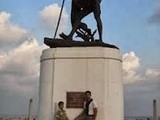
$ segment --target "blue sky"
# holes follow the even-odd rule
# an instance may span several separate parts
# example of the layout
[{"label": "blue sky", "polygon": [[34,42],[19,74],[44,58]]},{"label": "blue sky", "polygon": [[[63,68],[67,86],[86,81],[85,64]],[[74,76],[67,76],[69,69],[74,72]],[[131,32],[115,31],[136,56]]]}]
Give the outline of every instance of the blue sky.
[{"label": "blue sky", "polygon": [[[156,60],[160,58],[158,55],[157,57],[158,51],[160,48],[159,36],[160,28],[157,24],[150,24],[149,25],[148,20],[156,10],[158,6],[160,1],[158,0],[125,0],[121,1],[117,0],[111,1],[107,0],[103,0],[101,6],[102,4],[102,16],[104,32],[103,31],[104,41],[118,45],[122,52],[129,51],[135,51],[138,55],[143,56],[142,58],[146,65],[153,64],[151,65],[157,66],[160,62]],[[51,1],[47,0],[43,1],[31,0],[24,1],[20,0],[8,1],[10,0],[1,0],[0,3],[0,11],[4,11],[8,12],[12,14],[12,20],[17,24],[23,27],[24,28],[29,29],[34,36],[39,39],[39,42],[43,42],[43,35],[45,35],[45,33],[42,35],[42,29],[39,29],[37,22],[39,18],[39,11],[43,9],[45,5],[46,6],[53,3],[58,3],[60,7],[62,1],[57,0]],[[92,25],[94,29],[96,28],[95,23],[92,16],[85,20],[91,27]],[[68,14],[70,13],[70,1],[66,0],[65,4],[65,8]],[[88,22],[93,19],[93,22]],[[154,63],[151,62],[154,60]],[[149,49],[152,48],[152,50]]]},{"label": "blue sky", "polygon": [[[159,79],[160,75],[160,54],[159,56],[160,47],[160,0],[102,0],[101,7],[101,16],[103,23],[103,41],[112,44],[114,44],[119,47],[121,52],[124,57],[126,63],[134,65],[129,70],[134,73],[134,77],[131,79],[137,79],[138,75],[142,80],[140,82],[136,80],[127,86],[127,84],[125,88],[126,92],[124,93],[127,95],[132,93],[134,95],[125,99],[128,100],[137,95],[138,97],[140,93],[144,91],[147,92],[143,89],[138,89],[141,87],[143,88],[147,86],[154,89],[154,91],[160,90],[160,86],[154,86],[160,83]],[[28,40],[25,39],[13,46],[10,46],[10,41],[2,46],[0,50],[0,57],[7,56],[7,60],[12,57],[12,53],[28,45],[32,46],[33,45],[38,48],[34,51],[31,52],[35,53],[43,47],[43,38],[48,36],[49,37],[53,37],[54,32],[54,28],[49,30],[44,27],[46,25],[41,19],[41,13],[48,5],[58,4],[60,8],[60,6],[62,1],[58,0],[0,0],[0,13],[5,12],[11,15],[11,17],[7,18],[11,24],[8,26],[12,27],[18,26],[20,33],[27,37]],[[69,17],[70,13],[71,6],[71,0],[65,0],[65,14],[69,16],[64,18],[67,22],[65,32],[68,33],[71,28],[70,21]],[[96,23],[92,14],[87,17],[84,20],[93,30],[96,29]],[[10,64],[7,65],[7,67],[3,67],[3,63],[0,68],[0,74],[3,74],[4,78],[0,78],[5,81],[8,77],[4,76],[4,74],[9,74],[6,68],[12,68],[13,66],[9,66]],[[127,115],[138,115],[138,112],[135,112],[132,108],[131,102],[127,101],[126,104],[128,106],[127,110],[131,110],[125,114]],[[0,110],[0,114],[21,114],[19,111],[13,113],[8,111],[7,106],[5,110]],[[13,97],[5,94],[3,89],[0,85],[0,95],[4,96],[3,101],[6,99]],[[28,94],[28,96],[31,95],[37,98],[37,93],[38,87],[34,94]],[[141,114],[145,115],[150,115],[152,111],[147,111]],[[134,93],[135,89],[142,90],[139,93],[135,92]],[[139,97],[140,104],[145,98],[143,98]],[[25,96],[17,95],[21,100]],[[4,42],[5,39],[0,37],[0,45],[3,39]],[[50,11],[54,15],[57,11]],[[35,61],[38,65],[38,56]],[[39,81],[34,82],[36,87]],[[33,41],[25,43],[26,41],[30,41],[34,37]],[[154,93],[159,99],[158,93]],[[126,72],[126,76],[131,73]],[[143,81],[147,79],[147,84]],[[4,58],[5,66],[7,63]],[[55,17],[53,22],[57,21]],[[9,48],[9,50],[6,52],[6,48]],[[154,79],[154,80],[150,82],[150,79]],[[153,91],[149,87],[148,90]],[[42,54],[40,50],[39,55]],[[17,74],[13,76],[16,78]],[[27,33],[23,32],[27,30]],[[125,70],[128,70],[127,66]],[[17,72],[19,70],[16,68]],[[7,85],[11,83],[8,82]],[[150,92],[149,96],[152,94]],[[2,106],[0,102],[0,107]],[[7,104],[6,102],[3,106]],[[25,110],[24,112],[22,114],[25,114]],[[37,78],[33,79],[38,79],[38,75]],[[29,54],[25,52],[27,55]],[[14,82],[17,80],[13,80]],[[4,31],[1,32],[5,33]],[[133,101],[136,102],[136,100]]]}]

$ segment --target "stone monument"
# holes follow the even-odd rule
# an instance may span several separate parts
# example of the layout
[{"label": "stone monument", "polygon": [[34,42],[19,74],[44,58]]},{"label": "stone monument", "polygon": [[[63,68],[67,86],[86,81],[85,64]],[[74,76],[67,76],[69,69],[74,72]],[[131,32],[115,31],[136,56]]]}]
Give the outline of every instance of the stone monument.
[{"label": "stone monument", "polygon": [[[71,19],[72,29],[68,36],[63,33],[59,34],[62,39],[54,37],[55,38],[45,38],[43,42],[51,48],[42,51],[40,70],[40,76],[39,99],[39,105],[38,120],[55,120],[54,116],[57,108],[57,103],[60,101],[64,101],[66,105],[66,111],[69,119],[72,120],[82,111],[84,99],[84,93],[86,90],[90,90],[94,99],[97,102],[98,108],[97,120],[124,120],[123,99],[123,94],[122,61],[121,56],[119,50],[119,48],[114,45],[108,44],[103,42],[102,35],[102,24],[100,16],[100,6],[101,0],[91,0],[88,2],[81,0],[72,0]],[[94,12],[94,16],[97,22],[97,26],[99,37],[98,41],[94,37],[96,30],[92,32],[88,27],[86,23],[82,23],[81,21],[87,14]],[[77,41],[73,40],[73,34],[77,34],[83,41]],[[63,1],[61,12],[63,10],[64,0]],[[60,21],[61,13],[59,19]]]}]

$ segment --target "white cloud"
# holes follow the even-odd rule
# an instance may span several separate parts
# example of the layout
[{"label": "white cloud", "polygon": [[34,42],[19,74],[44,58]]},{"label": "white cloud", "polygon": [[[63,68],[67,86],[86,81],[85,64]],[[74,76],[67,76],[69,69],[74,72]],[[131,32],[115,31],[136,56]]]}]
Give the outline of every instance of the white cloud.
[{"label": "white cloud", "polygon": [[123,56],[123,62],[122,66],[123,64],[124,78],[124,82],[125,84],[128,83],[136,81],[136,80],[140,79],[140,75],[137,74],[137,71],[140,66],[139,58],[138,58],[134,52],[128,52],[130,53],[125,53]]},{"label": "white cloud", "polygon": [[38,98],[38,87],[39,73],[40,57],[42,50],[43,49],[45,45],[40,45],[37,40],[28,35],[28,31],[14,24],[11,20],[11,14],[6,12],[0,12],[0,65],[0,102],[1,100],[0,107],[0,113],[3,114],[19,114],[23,113],[26,114],[27,109],[28,105],[25,101],[32,97],[36,99]]},{"label": "white cloud", "polygon": [[0,12],[0,47],[3,47],[7,45],[13,45],[22,43],[26,38],[27,36],[27,31],[12,23],[10,19],[11,19],[11,14],[6,12]]},{"label": "white cloud", "polygon": [[154,83],[155,82],[157,82],[157,80],[160,80],[159,77],[160,79],[160,69],[156,68],[145,68],[145,69],[140,71],[140,69],[142,66],[140,63],[139,57],[133,52],[131,52],[123,54],[123,66],[124,82],[126,84],[128,84],[136,82],[141,82],[145,81],[145,82],[149,83],[150,81]]},{"label": "white cloud", "polygon": [[145,73],[146,76],[150,78],[160,78],[160,69],[152,68],[148,68]]},{"label": "white cloud", "polygon": [[[40,49],[37,42],[35,41],[37,40],[32,40],[30,41],[26,41],[21,45],[19,47],[12,50],[7,53],[5,54],[7,55],[2,55],[3,59],[3,64],[1,64],[2,68],[1,70],[9,70],[4,72],[14,72],[16,71],[18,73],[27,75],[31,75],[37,73],[36,67],[38,65],[34,63],[37,63],[36,58],[33,57],[36,57],[36,51],[38,54],[38,50]],[[34,66],[29,69],[28,70],[29,65]],[[32,60],[28,60],[28,58],[32,58]],[[17,70],[14,69],[16,68]]]},{"label": "white cloud", "polygon": [[[1,61],[0,68],[0,80],[1,78],[0,84],[1,88],[3,87],[4,89],[9,90],[22,92],[31,91],[34,89],[35,85],[37,86],[37,84],[30,84],[38,81],[39,73],[39,61],[41,52],[43,48],[43,46],[39,45],[37,41],[35,39],[31,39],[31,40],[26,41],[22,44],[16,48],[5,53],[1,53],[0,56]],[[34,81],[35,80],[37,81]]]},{"label": "white cloud", "polygon": [[[146,69],[140,70],[142,66],[142,65],[139,58],[135,53],[136,52],[128,52],[130,53],[125,53],[123,56],[123,64],[124,82],[124,87],[125,109],[125,115],[128,116],[148,116],[152,115],[152,100],[155,99],[160,100],[160,77],[160,69],[156,68],[148,68],[142,67]],[[158,102],[160,102],[159,100]]]},{"label": "white cloud", "polygon": [[130,53],[125,53],[123,56],[123,70],[127,71],[131,70],[135,70],[140,66],[139,59],[135,54],[134,52],[128,52]]},{"label": "white cloud", "polygon": [[[59,4],[52,4],[48,6],[44,6],[46,7],[41,11],[40,12],[40,17],[46,29],[47,28],[49,30],[53,31],[54,30],[55,30],[59,15],[60,11],[61,8],[57,5]],[[63,11],[60,23],[59,30],[60,31],[61,31],[67,28],[67,24],[68,20],[67,22],[68,18],[68,15],[65,9],[63,9]]]}]

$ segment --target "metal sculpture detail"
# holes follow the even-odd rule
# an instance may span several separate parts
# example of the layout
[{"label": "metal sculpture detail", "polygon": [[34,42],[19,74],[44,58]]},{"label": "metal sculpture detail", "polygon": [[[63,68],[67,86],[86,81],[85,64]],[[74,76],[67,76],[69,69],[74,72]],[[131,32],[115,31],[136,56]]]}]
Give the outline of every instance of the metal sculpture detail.
[{"label": "metal sculpture detail", "polygon": [[94,15],[94,17],[97,23],[97,27],[99,36],[99,41],[102,42],[102,22],[100,16],[101,12],[100,7],[100,2],[102,1],[98,0],[72,0],[71,17],[72,30],[71,31],[68,36],[63,33],[60,34],[60,37],[64,38],[62,39],[72,40],[72,38],[75,32],[76,34],[77,32],[77,36],[82,38],[85,41],[93,41],[91,42],[95,41],[94,39],[94,35],[96,31],[95,30],[92,34],[91,31],[92,30],[88,28],[86,24],[81,22],[82,19],[91,13],[95,14]]},{"label": "metal sculpture detail", "polygon": [[[54,36],[54,38],[51,38],[45,37],[43,42],[51,48],[62,47],[95,47],[99,46],[104,47],[108,47],[112,48],[119,49],[117,46],[110,44],[104,43],[102,40],[102,23],[100,15],[101,15],[101,11],[100,6],[101,0],[72,0],[71,11],[71,22],[72,28],[69,34],[67,36],[66,34],[62,32],[60,35],[61,38],[56,38],[57,33],[60,22],[65,0],[62,0],[62,4],[59,17],[56,28]],[[97,24],[97,29],[93,31],[89,28],[88,28],[87,24],[82,22],[82,19],[91,13],[93,13],[95,19]],[[83,41],[78,41],[72,40],[74,34],[76,34],[76,37],[80,37]],[[98,40],[93,37],[98,30],[99,39]]]}]

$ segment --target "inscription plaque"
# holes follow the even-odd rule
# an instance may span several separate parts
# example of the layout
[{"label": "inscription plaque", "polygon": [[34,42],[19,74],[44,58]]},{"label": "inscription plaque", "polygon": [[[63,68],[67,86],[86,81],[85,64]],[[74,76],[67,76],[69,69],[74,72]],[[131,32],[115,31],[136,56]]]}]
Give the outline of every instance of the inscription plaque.
[{"label": "inscription plaque", "polygon": [[85,97],[84,92],[67,92],[67,96],[66,107],[69,108],[83,108],[84,104]]}]

